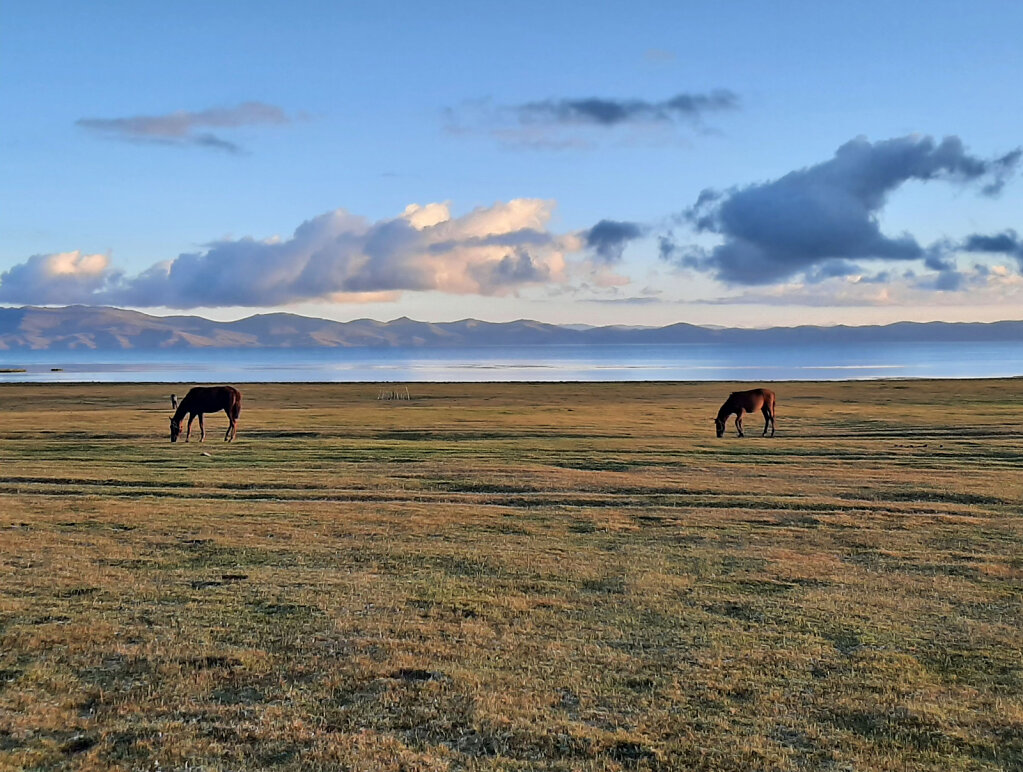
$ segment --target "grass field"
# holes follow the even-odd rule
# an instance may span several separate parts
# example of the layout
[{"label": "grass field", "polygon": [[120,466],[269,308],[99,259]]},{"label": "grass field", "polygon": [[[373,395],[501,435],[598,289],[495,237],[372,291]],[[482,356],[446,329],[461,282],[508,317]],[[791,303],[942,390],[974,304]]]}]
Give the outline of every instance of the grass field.
[{"label": "grass field", "polygon": [[778,383],[778,436],[763,440],[760,416],[747,418],[745,439],[714,437],[712,418],[733,384],[428,384],[411,386],[412,401],[378,401],[374,385],[247,385],[236,443],[222,444],[225,416],[209,416],[207,443],[171,444],[167,438],[170,385],[0,385],[0,769],[112,769],[1009,770],[1023,767],[1023,381]]}]

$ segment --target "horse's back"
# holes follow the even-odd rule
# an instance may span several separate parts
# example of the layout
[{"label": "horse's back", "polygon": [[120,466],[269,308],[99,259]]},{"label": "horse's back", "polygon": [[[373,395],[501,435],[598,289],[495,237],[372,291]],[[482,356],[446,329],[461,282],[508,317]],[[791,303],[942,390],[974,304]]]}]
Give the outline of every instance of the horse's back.
[{"label": "horse's back", "polygon": [[222,385],[224,386],[197,386],[190,389],[182,403],[195,412],[213,412],[224,410],[235,416],[240,412],[241,400],[241,392],[233,386]]},{"label": "horse's back", "polygon": [[765,407],[773,413],[775,401],[775,395],[772,390],[765,388],[756,388],[751,390],[732,392],[729,398],[728,402],[741,407],[748,412],[759,410]]}]

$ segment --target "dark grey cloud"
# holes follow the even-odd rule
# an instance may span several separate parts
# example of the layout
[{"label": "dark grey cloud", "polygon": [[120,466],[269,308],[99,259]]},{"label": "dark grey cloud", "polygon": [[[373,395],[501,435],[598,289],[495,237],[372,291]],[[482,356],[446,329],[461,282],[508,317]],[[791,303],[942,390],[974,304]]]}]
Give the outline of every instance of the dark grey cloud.
[{"label": "dark grey cloud", "polygon": [[660,258],[665,261],[680,264],[687,264],[687,257],[683,246],[676,242],[674,233],[669,231],[668,233],[662,234],[657,237],[658,245],[658,253]]},{"label": "dark grey cloud", "polygon": [[662,101],[650,101],[636,98],[622,99],[593,97],[576,99],[567,98],[543,100],[525,103],[511,108],[522,124],[545,124],[590,125],[609,127],[629,123],[662,123],[678,121],[696,121],[709,112],[736,109],[739,105],[737,94],[725,89],[720,89],[704,94],[681,93]]},{"label": "dark grey cloud", "polygon": [[935,252],[927,255],[924,259],[924,263],[925,267],[933,271],[946,272],[955,270],[956,264],[953,258],[945,254]]},{"label": "dark grey cloud", "polygon": [[447,132],[456,135],[486,134],[511,147],[554,150],[585,148],[611,136],[621,140],[660,143],[677,140],[676,128],[682,126],[705,131],[704,119],[709,115],[738,109],[741,101],[735,93],[726,89],[718,89],[704,93],[680,93],[663,100],[591,96],[579,98],[551,98],[510,105],[496,104],[489,100],[469,100],[456,108],[448,107],[443,112]]},{"label": "dark grey cloud", "polygon": [[280,108],[273,105],[253,101],[243,103],[233,107],[212,108],[200,111],[177,111],[169,114],[118,118],[84,118],[77,121],[75,125],[103,136],[124,141],[151,143],[180,146],[198,146],[233,153],[242,152],[239,145],[207,130],[211,128],[224,129],[264,125],[281,125],[291,123],[292,119]]},{"label": "dark grey cloud", "polygon": [[605,219],[600,221],[591,228],[584,232],[583,236],[586,246],[592,250],[599,261],[609,264],[619,262],[628,243],[643,236],[645,231],[642,225],[631,222],[609,220]]},{"label": "dark grey cloud", "polygon": [[891,271],[881,271],[876,273],[864,275],[860,278],[859,283],[867,285],[874,284],[888,284],[895,280],[897,277],[895,273]]},{"label": "dark grey cloud", "polygon": [[805,281],[810,284],[817,284],[835,278],[840,278],[852,275],[860,275],[864,274],[864,268],[859,264],[843,259],[827,260],[805,272],[804,277]]},{"label": "dark grey cloud", "polygon": [[554,237],[550,233],[528,228],[524,228],[511,233],[492,234],[484,237],[472,237],[459,240],[451,240],[434,243],[429,246],[430,251],[434,253],[443,253],[460,246],[492,246],[515,247],[549,245]]},{"label": "dark grey cloud", "polygon": [[483,287],[501,287],[540,283],[546,281],[551,274],[548,266],[536,261],[524,248],[520,247],[498,260],[481,263],[469,267],[469,274]]},{"label": "dark grey cloud", "polygon": [[933,287],[936,291],[945,292],[961,291],[967,284],[967,275],[959,271],[953,266],[940,270],[933,278]]},{"label": "dark grey cloud", "polygon": [[975,234],[969,235],[959,246],[959,250],[968,252],[992,254],[1002,254],[1016,259],[1023,271],[1023,239],[1012,229],[993,235]]},{"label": "dark grey cloud", "polygon": [[997,195],[1020,161],[1019,149],[989,161],[967,153],[958,137],[948,137],[939,142],[927,136],[910,136],[876,142],[857,138],[840,147],[832,159],[788,174],[776,180],[724,191],[706,190],[680,218],[697,232],[721,236],[722,243],[710,249],[680,245],[671,234],[661,237],[659,248],[662,258],[677,264],[708,271],[724,282],[735,284],[767,284],[799,275],[828,274],[834,276],[858,271],[857,260],[874,259],[897,261],[935,259],[911,234],[886,235],[880,229],[879,216],[890,194],[906,182],[942,180],[958,184],[979,183],[982,195]]}]

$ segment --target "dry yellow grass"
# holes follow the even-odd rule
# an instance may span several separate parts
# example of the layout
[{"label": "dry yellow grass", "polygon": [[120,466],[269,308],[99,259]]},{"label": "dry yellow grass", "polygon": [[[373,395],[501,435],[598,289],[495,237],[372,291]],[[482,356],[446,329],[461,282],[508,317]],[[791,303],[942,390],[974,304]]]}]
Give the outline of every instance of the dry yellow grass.
[{"label": "dry yellow grass", "polygon": [[761,440],[759,417],[747,419],[747,439],[714,438],[712,417],[732,384],[437,384],[412,386],[411,401],[379,401],[373,385],[248,385],[236,444],[218,442],[226,418],[209,416],[206,445],[167,442],[168,387],[156,385],[7,385],[0,387],[0,767],[14,769],[410,769],[1003,770],[1023,768],[1023,550],[1023,381],[778,384],[778,437]]}]

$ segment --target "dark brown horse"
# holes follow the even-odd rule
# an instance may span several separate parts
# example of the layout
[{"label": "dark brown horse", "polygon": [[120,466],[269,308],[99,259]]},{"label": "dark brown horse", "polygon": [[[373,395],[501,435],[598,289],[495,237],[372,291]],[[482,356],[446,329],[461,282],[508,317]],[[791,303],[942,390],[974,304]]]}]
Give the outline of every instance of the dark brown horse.
[{"label": "dark brown horse", "polygon": [[761,388],[745,391],[733,392],[721,407],[715,420],[717,437],[721,438],[725,434],[726,422],[732,414],[736,415],[735,424],[739,438],[744,436],[742,424],[743,416],[747,413],[752,413],[758,410],[762,412],[765,418],[765,424],[763,436],[767,436],[767,432],[769,427],[773,438],[775,429],[775,395],[773,391]]},{"label": "dark brown horse", "polygon": [[185,441],[189,440],[191,424],[194,418],[198,417],[200,432],[200,442],[204,441],[205,436],[203,414],[224,410],[230,421],[224,440],[229,442],[234,439],[237,429],[237,421],[240,414],[242,397],[238,390],[231,386],[193,387],[180,402],[170,422],[170,441],[176,442],[181,430],[181,422],[185,414],[189,415]]}]

